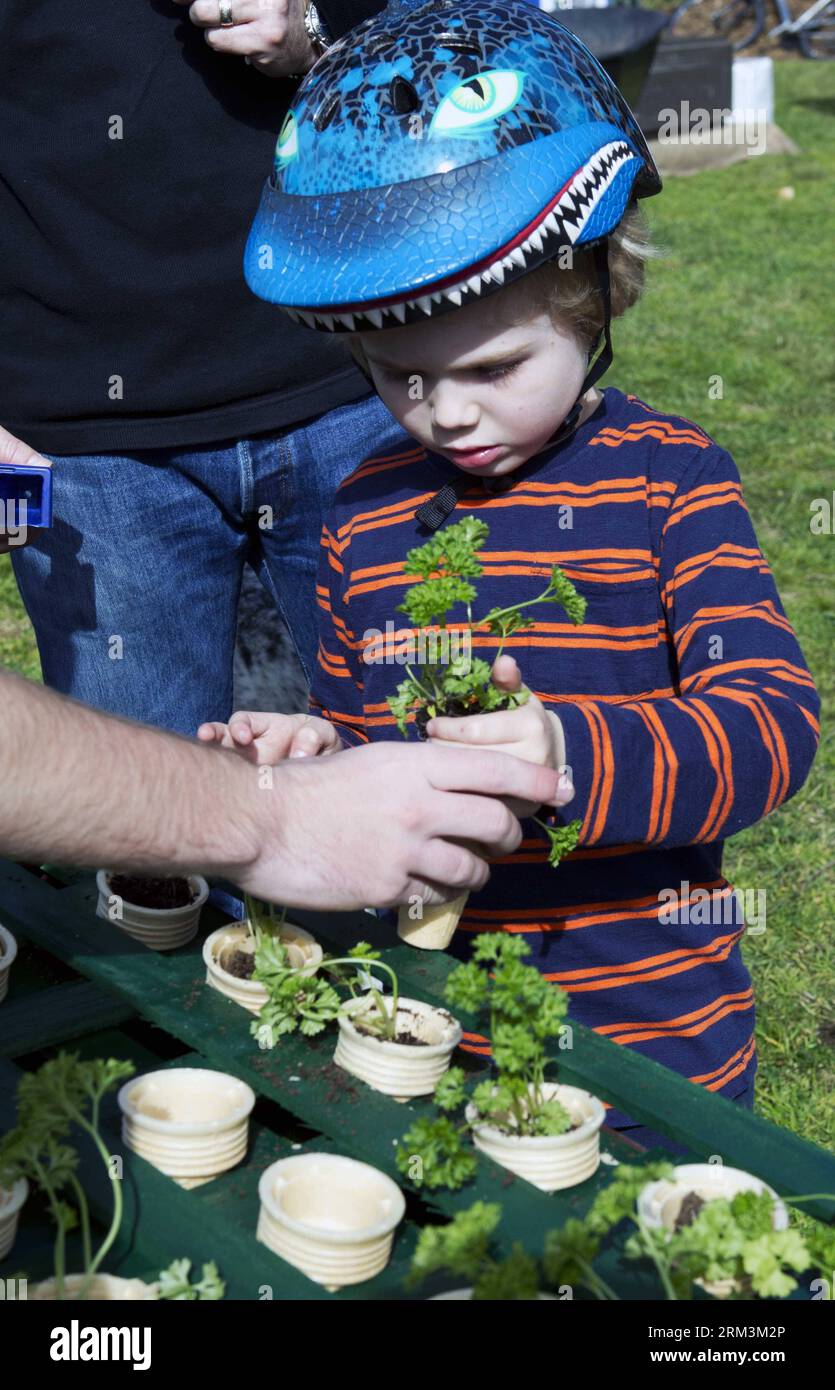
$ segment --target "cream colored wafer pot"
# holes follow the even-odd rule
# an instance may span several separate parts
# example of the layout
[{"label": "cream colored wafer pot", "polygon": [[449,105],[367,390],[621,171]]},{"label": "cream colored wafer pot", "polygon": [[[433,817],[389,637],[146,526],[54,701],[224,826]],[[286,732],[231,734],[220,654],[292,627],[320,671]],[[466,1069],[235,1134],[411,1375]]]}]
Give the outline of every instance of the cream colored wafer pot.
[{"label": "cream colored wafer pot", "polygon": [[0,1188],[0,1260],[5,1259],[11,1251],[16,1237],[20,1213],[28,1195],[29,1189],[26,1178],[16,1180],[9,1189]]},{"label": "cream colored wafer pot", "polygon": [[4,927],[0,925],[0,1003],[4,1000],[8,992],[11,968],[18,952],[17,941],[10,931]]},{"label": "cream colored wafer pot", "polygon": [[[145,1301],[156,1300],[158,1296],[158,1285],[146,1283],[137,1279],[128,1279],[105,1274],[97,1274],[93,1278],[85,1295],[85,1301]],[[28,1299],[35,1301],[59,1301],[56,1279],[49,1279],[29,1288],[27,1292]],[[70,1274],[64,1278],[64,1298],[69,1301],[77,1298],[86,1278],[81,1274]]]},{"label": "cream colored wafer pot", "polygon": [[192,902],[182,907],[165,909],[146,908],[118,897],[110,887],[110,871],[100,869],[95,877],[99,893],[96,914],[150,949],[161,951],[171,950],[184,945],[193,939],[197,932],[201,913],[209,894],[209,885],[205,879],[197,875],[188,876],[188,882],[194,895]]},{"label": "cream colored wafer pot", "polygon": [[[472,1287],[467,1287],[454,1290],[432,1296],[428,1301],[472,1301],[473,1297],[473,1291]],[[528,1301],[559,1301],[555,1295],[544,1293],[538,1293],[535,1300]]]},{"label": "cream colored wafer pot", "polygon": [[389,1261],[394,1233],[405,1212],[405,1201],[399,1187],[385,1174],[364,1163],[339,1155],[310,1153],[279,1160],[264,1171],[259,1183],[260,1209],[256,1238],[314,1281],[333,1291],[344,1286],[364,1282],[379,1273]]},{"label": "cream colored wafer pot", "polygon": [[[224,968],[224,961],[228,961],[234,951],[254,954],[254,944],[246,923],[230,922],[208,935],[203,946],[203,959],[206,966],[206,984],[256,1015],[267,1001],[267,989],[261,982],[247,978],[236,977]],[[312,935],[294,923],[286,922],[280,927],[279,940],[287,949],[289,966],[300,970],[305,977],[315,974],[323,958],[323,951]]]},{"label": "cream colored wafer pot", "polygon": [[127,1146],[185,1188],[193,1188],[236,1166],[245,1157],[248,1141],[249,1118],[256,1096],[248,1085],[234,1076],[203,1068],[173,1068],[147,1073],[126,1083],[117,1094],[122,1114],[122,1139]]},{"label": "cream colored wafer pot", "polygon": [[[401,997],[398,1002],[397,1029],[409,1029],[421,1042],[417,1045],[386,1040],[361,1032],[357,1027],[365,1015],[373,1015],[371,995],[347,1001],[340,1012],[338,1040],[334,1059],[337,1064],[372,1087],[400,1101],[433,1093],[439,1080],[449,1068],[453,1051],[462,1038],[462,1027],[446,1010],[415,1000]],[[391,996],[386,996],[387,1008],[391,1008]]]},{"label": "cream colored wafer pot", "polygon": [[[547,1193],[574,1186],[584,1181],[596,1172],[600,1162],[599,1132],[605,1118],[605,1110],[601,1101],[586,1091],[576,1087],[546,1082],[541,1088],[545,1099],[559,1101],[578,1125],[564,1134],[553,1136],[527,1136],[504,1132],[491,1125],[481,1124],[473,1126],[474,1145],[496,1162]],[[474,1122],[478,1113],[471,1103],[466,1110],[467,1121]]]},{"label": "cream colored wafer pot", "polygon": [[469,894],[466,892],[448,903],[432,907],[423,907],[420,919],[411,920],[409,907],[403,905],[398,912],[398,935],[405,943],[423,950],[446,950],[450,944],[464,910]]},{"label": "cream colored wafer pot", "polygon": [[[648,1183],[640,1192],[637,1202],[637,1211],[644,1223],[653,1230],[662,1227],[673,1230],[685,1197],[691,1192],[706,1202],[719,1198],[731,1199],[742,1192],[769,1193],[775,1200],[773,1218],[774,1230],[786,1230],[790,1224],[788,1210],[771,1187],[753,1174],[721,1164],[684,1164],[676,1166],[673,1177]],[[714,1297],[725,1297],[738,1290],[738,1282],[730,1278],[714,1281],[694,1280]]]}]

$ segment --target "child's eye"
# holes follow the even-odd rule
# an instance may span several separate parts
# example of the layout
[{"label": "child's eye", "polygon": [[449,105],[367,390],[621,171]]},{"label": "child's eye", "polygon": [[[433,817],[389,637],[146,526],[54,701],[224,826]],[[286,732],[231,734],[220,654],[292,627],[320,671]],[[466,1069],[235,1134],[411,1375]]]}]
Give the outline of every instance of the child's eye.
[{"label": "child's eye", "polygon": [[482,369],[484,376],[491,381],[499,381],[510,376],[521,364],[519,360],[511,363]]},{"label": "child's eye", "polygon": [[[490,367],[486,367],[477,369],[478,373],[484,378],[490,381],[500,381],[508,377],[519,368],[524,358],[513,362]],[[411,382],[413,374],[380,365],[376,369],[385,379],[395,382]]]}]

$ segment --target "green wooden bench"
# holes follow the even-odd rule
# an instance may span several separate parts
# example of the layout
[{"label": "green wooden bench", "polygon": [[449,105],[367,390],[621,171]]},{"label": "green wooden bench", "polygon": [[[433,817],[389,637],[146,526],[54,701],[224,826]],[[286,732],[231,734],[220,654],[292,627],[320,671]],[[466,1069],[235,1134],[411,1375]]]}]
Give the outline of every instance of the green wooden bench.
[{"label": "green wooden bench", "polygon": [[[0,1131],[14,1123],[14,1092],[21,1069],[64,1045],[87,1055],[131,1059],[139,1072],[166,1065],[207,1066],[237,1075],[252,1086],[258,1097],[246,1163],[204,1186],[187,1192],[133,1153],[124,1151],[126,1215],[120,1238],[106,1262],[110,1272],[151,1277],[177,1257],[218,1261],[231,1298],[382,1300],[406,1298],[403,1282],[420,1225],[452,1216],[478,1198],[501,1203],[504,1212],[496,1244],[506,1253],[515,1240],[539,1255],[545,1231],[585,1212],[617,1162],[644,1163],[665,1155],[641,1150],[611,1130],[601,1133],[603,1161],[593,1179],[566,1191],[546,1195],[479,1154],[477,1178],[458,1192],[411,1190],[395,1165],[396,1145],[415,1116],[432,1113],[431,1102],[397,1103],[332,1067],[333,1032],[312,1039],[288,1037],[273,1052],[261,1052],[249,1034],[249,1014],[204,985],[202,936],[226,920],[211,904],[204,910],[200,935],[188,946],[164,956],[146,949],[94,914],[97,896],[93,875],[60,870],[61,880],[0,860],[0,921],[14,933],[23,951],[12,969],[10,996],[0,1008]],[[648,1126],[686,1146],[695,1161],[718,1156],[724,1164],[753,1171],[783,1195],[835,1191],[835,1156],[575,1023],[572,1049],[554,1053],[560,1080],[583,1087]],[[392,1262],[377,1278],[330,1295],[255,1240],[258,1177],[267,1165],[302,1148],[350,1155],[392,1175],[407,1194],[407,1216],[396,1236]],[[333,953],[363,938],[380,947],[398,975],[404,995],[441,1004],[443,983],[454,962],[442,952],[423,953],[391,942],[391,932],[367,913],[322,914],[292,910],[292,916]],[[23,1267],[33,1279],[49,1273],[52,1236],[45,1219],[31,1221],[26,1208],[17,1244],[2,1271],[4,1277]],[[599,1260],[600,1274],[623,1299],[655,1298],[659,1293],[652,1274],[622,1260],[616,1245]],[[104,1217],[110,1209],[109,1184],[91,1156],[81,1169],[94,1213]],[[112,1098],[105,1110],[107,1143],[122,1153],[117,1109]],[[835,1201],[818,1201],[802,1208],[822,1220],[835,1224]],[[487,1065],[470,1056],[466,1065],[477,1069]]]}]

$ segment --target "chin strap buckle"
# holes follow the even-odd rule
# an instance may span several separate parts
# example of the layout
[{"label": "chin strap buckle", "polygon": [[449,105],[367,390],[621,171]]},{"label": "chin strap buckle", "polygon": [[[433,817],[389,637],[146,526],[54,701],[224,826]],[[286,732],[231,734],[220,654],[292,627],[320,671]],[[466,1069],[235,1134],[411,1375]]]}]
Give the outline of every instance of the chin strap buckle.
[{"label": "chin strap buckle", "polygon": [[460,497],[469,488],[470,480],[464,473],[445,484],[435,496],[422,504],[415,510],[415,518],[421,525],[434,532],[440,527],[455,507]]}]

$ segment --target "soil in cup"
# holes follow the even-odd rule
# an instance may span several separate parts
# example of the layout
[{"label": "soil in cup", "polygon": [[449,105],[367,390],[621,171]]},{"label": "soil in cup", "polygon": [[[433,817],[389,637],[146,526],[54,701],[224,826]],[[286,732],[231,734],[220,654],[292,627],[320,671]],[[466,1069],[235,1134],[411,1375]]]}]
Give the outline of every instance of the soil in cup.
[{"label": "soil in cup", "polygon": [[220,959],[221,968],[228,974],[241,979],[250,979],[254,973],[255,965],[255,954],[236,948],[223,953]]},{"label": "soil in cup", "polygon": [[691,1191],[685,1194],[673,1227],[676,1232],[693,1223],[705,1205],[705,1201],[696,1193]]},{"label": "soil in cup", "polygon": [[[442,713],[444,717],[466,717],[480,712],[478,706],[471,706],[460,700],[453,699],[449,701],[445,709],[439,712],[439,718]],[[418,733],[418,737],[422,740],[427,740],[426,726],[432,716],[425,707],[420,707],[417,711],[415,717],[415,723]]]},{"label": "soil in cup", "polygon": [[197,896],[188,880],[183,877],[172,877],[152,878],[120,874],[110,877],[108,881],[111,893],[136,906],[155,909],[171,909],[184,907],[196,900]]}]

